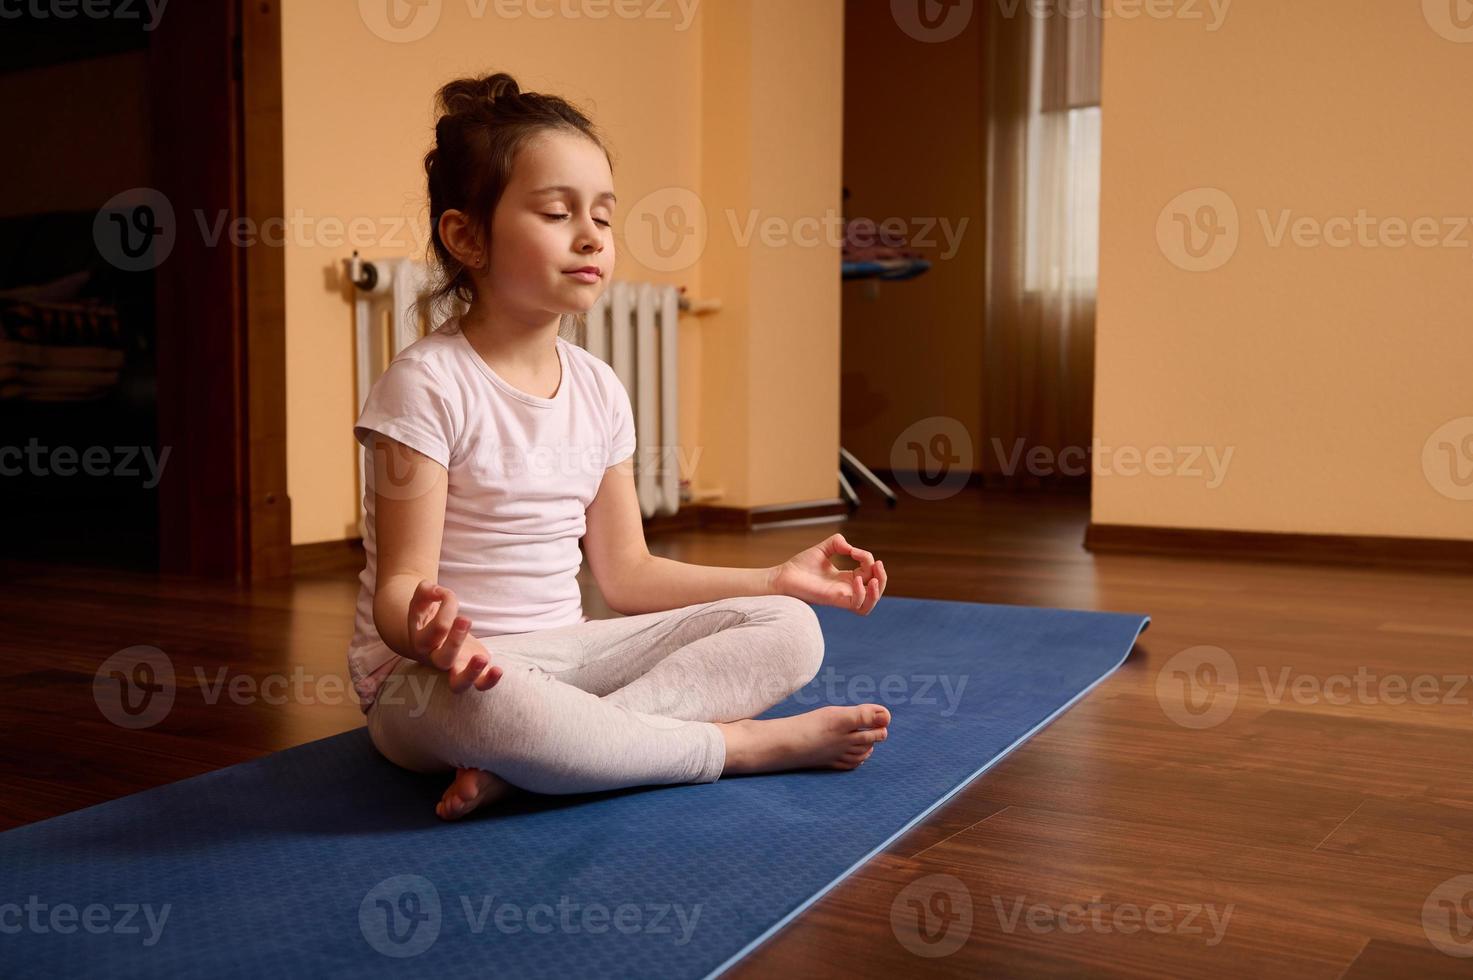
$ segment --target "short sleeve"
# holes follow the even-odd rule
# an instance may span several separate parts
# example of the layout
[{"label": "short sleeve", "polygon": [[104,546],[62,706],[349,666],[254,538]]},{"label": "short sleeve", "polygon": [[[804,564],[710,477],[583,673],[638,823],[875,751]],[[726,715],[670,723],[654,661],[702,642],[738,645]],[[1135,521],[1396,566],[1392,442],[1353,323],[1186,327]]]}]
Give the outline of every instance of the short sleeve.
[{"label": "short sleeve", "polygon": [[626,387],[614,374],[612,380],[612,415],[613,421],[610,445],[610,454],[605,468],[611,467],[623,461],[633,454],[636,446],[636,436],[631,402]]},{"label": "short sleeve", "polygon": [[448,468],[461,426],[452,393],[421,359],[399,357],[395,359],[373,384],[354,428],[354,436],[364,447],[368,446],[370,432],[376,432],[408,446]]}]

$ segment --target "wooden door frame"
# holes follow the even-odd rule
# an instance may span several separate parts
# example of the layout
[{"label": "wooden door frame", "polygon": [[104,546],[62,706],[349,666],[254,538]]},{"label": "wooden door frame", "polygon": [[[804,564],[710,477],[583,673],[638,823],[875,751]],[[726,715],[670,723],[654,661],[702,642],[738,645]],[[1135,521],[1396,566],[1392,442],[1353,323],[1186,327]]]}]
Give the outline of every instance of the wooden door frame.
[{"label": "wooden door frame", "polygon": [[279,0],[231,0],[216,4],[177,4],[161,20],[150,43],[149,66],[156,185],[173,207],[176,230],[172,252],[157,268],[159,444],[172,450],[169,469],[159,484],[159,568],[164,572],[254,582],[290,573],[290,507],[286,479],[285,313],[284,248],[252,235],[253,245],[237,248],[226,231],[212,246],[200,225],[212,228],[222,214],[230,223],[243,216],[258,230],[268,218],[283,216],[281,41]]}]

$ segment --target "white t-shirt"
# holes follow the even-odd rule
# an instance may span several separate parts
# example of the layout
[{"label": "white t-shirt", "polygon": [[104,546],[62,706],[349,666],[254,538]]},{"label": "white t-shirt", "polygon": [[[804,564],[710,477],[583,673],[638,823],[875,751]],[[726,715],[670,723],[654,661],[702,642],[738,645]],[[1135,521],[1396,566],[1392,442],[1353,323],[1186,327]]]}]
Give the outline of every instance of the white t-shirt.
[{"label": "white t-shirt", "polygon": [[[366,566],[361,574],[354,635],[348,651],[350,674],[363,711],[368,712],[382,679],[401,658],[382,641],[372,621],[376,570],[375,509],[376,478],[371,432],[381,433],[437,461],[448,470],[448,492],[437,582],[456,593],[460,614],[471,619],[470,635],[480,637],[545,629],[586,621],[576,578],[582,559],[579,542],[585,531],[586,509],[594,498],[607,468],[631,456],[636,446],[629,394],[611,367],[582,348],[559,337],[555,342],[563,374],[552,398],[538,397],[513,387],[495,373],[468,342],[456,318],[402,350],[373,385],[353,432],[364,449]],[[414,493],[413,486],[385,487],[384,493]]]}]

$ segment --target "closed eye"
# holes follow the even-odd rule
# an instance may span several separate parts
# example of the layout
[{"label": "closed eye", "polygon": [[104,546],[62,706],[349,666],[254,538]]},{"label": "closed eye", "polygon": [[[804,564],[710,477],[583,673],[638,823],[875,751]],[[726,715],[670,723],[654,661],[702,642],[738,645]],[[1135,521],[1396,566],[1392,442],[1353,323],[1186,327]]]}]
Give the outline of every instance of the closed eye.
[{"label": "closed eye", "polygon": [[[571,215],[562,213],[544,213],[544,216],[555,219],[561,219],[571,217]],[[606,227],[611,226],[611,222],[601,219],[595,219],[596,223]]]}]

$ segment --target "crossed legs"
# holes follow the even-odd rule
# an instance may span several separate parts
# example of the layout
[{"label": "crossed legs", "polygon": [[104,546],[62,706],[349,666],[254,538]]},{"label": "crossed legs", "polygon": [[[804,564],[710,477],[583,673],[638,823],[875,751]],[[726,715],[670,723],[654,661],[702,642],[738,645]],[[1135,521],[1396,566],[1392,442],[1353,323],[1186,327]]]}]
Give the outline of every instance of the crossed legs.
[{"label": "crossed legs", "polygon": [[817,672],[823,658],[823,637],[813,610],[800,600],[782,596],[730,598],[670,610],[480,640],[504,672],[491,690],[451,692],[445,675],[431,667],[403,662],[388,676],[368,717],[369,732],[380,752],[396,764],[418,771],[459,770],[438,811],[452,819],[516,787],[541,793],[579,793],[641,785],[713,781],[725,773],[813,767],[854,768],[886,734],[889,714],[882,706],[828,707],[793,718],[755,722],[748,720],[802,688]]}]

